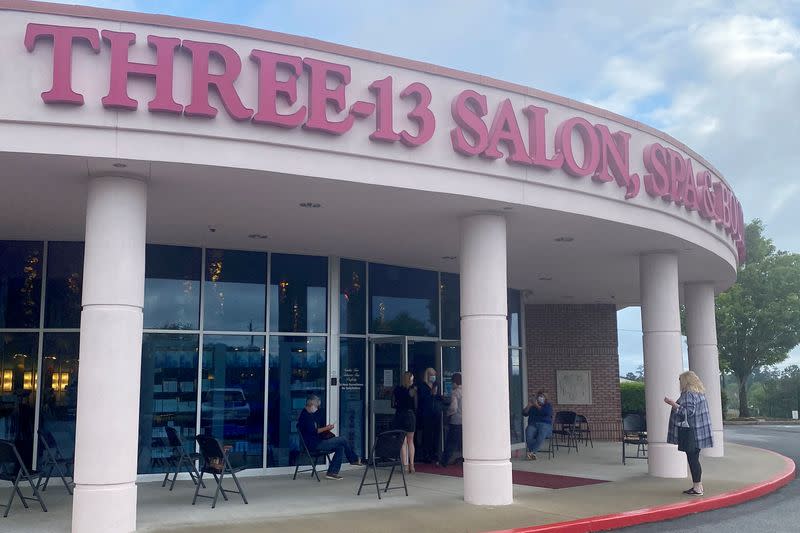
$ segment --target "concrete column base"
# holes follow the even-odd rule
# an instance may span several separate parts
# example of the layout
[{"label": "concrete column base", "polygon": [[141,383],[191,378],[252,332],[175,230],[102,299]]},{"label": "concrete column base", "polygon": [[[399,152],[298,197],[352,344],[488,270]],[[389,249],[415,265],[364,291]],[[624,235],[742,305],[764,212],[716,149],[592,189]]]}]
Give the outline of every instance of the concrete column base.
[{"label": "concrete column base", "polygon": [[75,485],[73,500],[72,533],[124,533],[136,531],[137,488],[135,482],[111,485]]},{"label": "concrete column base", "polygon": [[654,477],[671,478],[685,478],[688,474],[688,464],[684,452],[678,451],[677,446],[666,443],[648,443],[648,473]]},{"label": "concrete column base", "polygon": [[468,503],[478,505],[509,505],[513,503],[512,467],[510,460],[488,461],[467,460],[463,463],[464,483],[464,500]]}]

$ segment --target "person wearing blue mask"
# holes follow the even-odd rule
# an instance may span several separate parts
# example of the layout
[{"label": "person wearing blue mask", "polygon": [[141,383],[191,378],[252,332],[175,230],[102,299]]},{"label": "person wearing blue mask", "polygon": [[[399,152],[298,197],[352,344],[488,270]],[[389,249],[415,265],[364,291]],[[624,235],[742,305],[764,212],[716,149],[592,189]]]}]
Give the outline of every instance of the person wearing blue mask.
[{"label": "person wearing blue mask", "polygon": [[417,386],[417,420],[418,434],[421,440],[417,449],[419,453],[419,462],[438,464],[439,459],[439,440],[441,429],[441,404],[442,400],[437,383],[437,374],[434,368],[427,368],[423,375],[423,382]]},{"label": "person wearing blue mask", "polygon": [[527,405],[523,410],[523,416],[528,416],[528,424],[526,430],[527,456],[528,460],[536,460],[536,455],[545,440],[552,434],[553,412],[552,404],[548,401],[544,391],[537,391],[536,399],[530,399]]}]

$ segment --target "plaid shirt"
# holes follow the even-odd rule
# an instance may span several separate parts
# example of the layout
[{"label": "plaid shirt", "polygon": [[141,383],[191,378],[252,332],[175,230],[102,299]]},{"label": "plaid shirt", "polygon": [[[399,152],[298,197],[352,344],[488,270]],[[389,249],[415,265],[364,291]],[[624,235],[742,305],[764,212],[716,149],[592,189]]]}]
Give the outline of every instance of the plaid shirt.
[{"label": "plaid shirt", "polygon": [[673,409],[671,413],[670,418],[667,442],[673,444],[678,444],[678,427],[685,417],[690,427],[694,429],[697,447],[701,449],[713,447],[713,441],[711,425],[707,400],[704,394],[689,392],[682,392],[677,402],[679,405],[677,409]]}]

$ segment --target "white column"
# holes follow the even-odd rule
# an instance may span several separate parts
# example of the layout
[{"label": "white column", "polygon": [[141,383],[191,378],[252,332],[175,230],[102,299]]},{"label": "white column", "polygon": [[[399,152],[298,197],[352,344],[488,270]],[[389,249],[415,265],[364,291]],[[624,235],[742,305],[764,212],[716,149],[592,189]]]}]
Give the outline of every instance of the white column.
[{"label": "white column", "polygon": [[122,533],[136,530],[138,424],[144,285],[147,187],[145,183],[136,179],[119,177],[101,177],[91,179],[88,189],[78,388],[75,469],[75,488],[72,516],[72,533]]},{"label": "white column", "polygon": [[687,475],[686,456],[677,450],[677,446],[666,443],[670,407],[662,401],[666,395],[675,400],[679,395],[678,375],[683,371],[682,365],[677,254],[668,252],[640,256],[640,281],[643,340],[648,441],[648,472],[655,477],[679,478]]},{"label": "white column", "polygon": [[714,457],[724,456],[722,407],[720,385],[720,376],[716,330],[714,284],[709,282],[685,284],[684,289],[684,299],[686,311],[686,327],[688,348],[689,368],[697,374],[704,383],[710,414],[714,444],[713,448],[703,449],[703,455]]},{"label": "white column", "polygon": [[507,280],[506,221],[501,215],[475,215],[462,220],[460,243],[461,346],[463,385],[463,422],[464,498],[467,503],[482,505],[507,505],[513,502],[509,415],[507,296]]}]

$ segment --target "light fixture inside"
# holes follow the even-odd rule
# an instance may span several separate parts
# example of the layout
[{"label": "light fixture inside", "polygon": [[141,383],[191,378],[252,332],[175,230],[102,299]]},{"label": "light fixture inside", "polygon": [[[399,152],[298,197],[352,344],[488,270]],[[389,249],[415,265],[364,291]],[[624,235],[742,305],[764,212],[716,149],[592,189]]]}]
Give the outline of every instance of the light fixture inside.
[{"label": "light fixture inside", "polygon": [[441,259],[446,260],[453,260],[457,259],[457,256],[442,256]]},{"label": "light fixture inside", "polygon": [[307,208],[320,208],[322,204],[315,202],[304,202],[299,204],[300,207]]},{"label": "light fixture inside", "polygon": [[554,239],[555,242],[570,242],[574,241],[574,238],[572,237],[566,236],[562,236]]},{"label": "light fixture inside", "polygon": [[503,210],[508,211],[512,210],[514,208],[511,206],[505,206],[504,208],[503,206]]},{"label": "light fixture inside", "polygon": [[541,281],[552,281],[553,278],[549,276],[540,276],[538,279]]},{"label": "light fixture inside", "polygon": [[114,163],[112,166],[116,168],[126,168],[127,166],[127,164],[121,163],[117,162],[119,163]]},{"label": "light fixture inside", "polygon": [[267,239],[268,237],[268,235],[264,234],[254,233],[248,235],[248,238],[253,239]]}]

